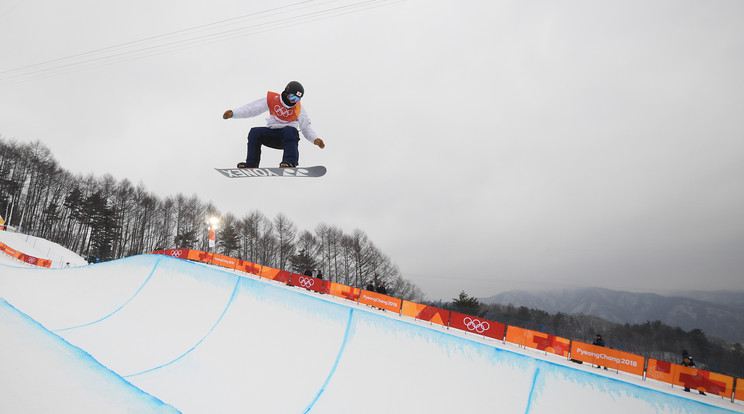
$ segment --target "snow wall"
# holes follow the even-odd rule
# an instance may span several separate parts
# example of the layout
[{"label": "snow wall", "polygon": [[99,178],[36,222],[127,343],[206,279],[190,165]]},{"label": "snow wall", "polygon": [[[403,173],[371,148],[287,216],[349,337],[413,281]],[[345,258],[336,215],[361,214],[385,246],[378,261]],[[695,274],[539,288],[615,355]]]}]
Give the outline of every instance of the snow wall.
[{"label": "snow wall", "polygon": [[[744,412],[741,406],[717,397],[700,396],[576,364],[526,351],[499,341],[483,340],[446,328],[384,312],[333,297],[161,255],[143,255],[95,265],[66,269],[31,269],[0,266],[0,296],[8,302],[0,308],[0,319],[28,322],[1,324],[2,335],[16,335],[34,343],[63,343],[69,350],[58,349],[83,367],[95,367],[88,376],[105,375],[112,385],[106,389],[121,402],[149,407],[144,412],[222,413],[245,412],[297,413],[462,412],[537,413],[721,413]],[[0,398],[0,412],[7,412],[40,397],[58,412],[74,412],[82,403],[27,383],[20,387],[5,373],[0,373],[0,382],[12,398]],[[0,364],[11,367],[24,351],[0,345]],[[30,357],[28,371],[43,373]],[[33,325],[38,335],[31,337],[24,333]],[[39,387],[56,386],[40,380]],[[142,391],[133,394],[131,385]]]}]

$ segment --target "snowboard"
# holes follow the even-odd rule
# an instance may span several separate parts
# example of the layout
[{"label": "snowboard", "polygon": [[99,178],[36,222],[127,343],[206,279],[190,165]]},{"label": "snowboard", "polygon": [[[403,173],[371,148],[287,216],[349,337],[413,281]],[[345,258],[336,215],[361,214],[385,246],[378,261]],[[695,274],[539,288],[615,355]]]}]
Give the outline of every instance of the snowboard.
[{"label": "snowboard", "polygon": [[231,178],[269,177],[322,177],[327,171],[325,166],[309,166],[307,167],[283,168],[275,167],[277,168],[214,168],[219,172],[226,177]]}]

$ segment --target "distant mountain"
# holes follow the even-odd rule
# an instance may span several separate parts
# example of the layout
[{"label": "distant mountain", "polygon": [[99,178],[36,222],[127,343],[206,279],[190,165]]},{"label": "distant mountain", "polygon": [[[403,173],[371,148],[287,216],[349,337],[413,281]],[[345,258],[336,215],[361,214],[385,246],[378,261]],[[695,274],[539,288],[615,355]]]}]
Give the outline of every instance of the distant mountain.
[{"label": "distant mountain", "polygon": [[641,323],[658,320],[670,326],[677,326],[687,331],[697,328],[701,330],[708,336],[718,337],[727,341],[744,343],[744,292],[677,292],[674,297],[650,293],[636,293],[597,288],[580,289],[535,292],[523,291],[509,291],[490,297],[480,299],[482,303],[521,306],[542,310],[551,313],[582,314],[593,315],[617,323]]},{"label": "distant mountain", "polygon": [[668,296],[676,296],[690,298],[702,301],[704,302],[715,303],[737,310],[744,313],[744,292],[728,291],[702,292],[696,292],[673,292]]}]

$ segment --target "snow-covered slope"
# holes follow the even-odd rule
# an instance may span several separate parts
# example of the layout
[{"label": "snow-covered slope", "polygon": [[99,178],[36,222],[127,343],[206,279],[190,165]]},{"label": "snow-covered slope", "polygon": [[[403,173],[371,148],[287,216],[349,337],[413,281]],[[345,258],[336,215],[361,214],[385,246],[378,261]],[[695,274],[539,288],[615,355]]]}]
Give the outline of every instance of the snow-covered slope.
[{"label": "snow-covered slope", "polygon": [[95,361],[90,355],[62,340],[0,298],[0,358],[2,368],[0,372],[0,412],[11,413],[174,413],[178,411],[136,388],[116,374]]},{"label": "snow-covered slope", "polygon": [[[58,268],[82,266],[87,264],[83,258],[66,248],[45,239],[40,238],[20,233],[16,233],[9,231],[0,231],[0,242],[4,243],[12,248],[28,255],[43,259],[52,260],[51,268]],[[7,264],[13,266],[23,266],[34,267],[25,264],[15,259],[0,251],[0,264]]]},{"label": "snow-covered slope", "polygon": [[[84,267],[58,270],[0,267],[0,294],[9,304],[0,317],[7,320],[6,313],[22,312],[30,318],[12,316],[26,321],[0,324],[0,337],[14,336],[29,344],[7,348],[0,339],[0,365],[41,380],[17,383],[0,369],[0,389],[11,386],[14,407],[0,397],[0,412],[10,412],[27,398],[29,405],[39,398],[58,412],[75,412],[75,400],[94,399],[89,395],[64,396],[54,381],[41,381],[60,369],[48,360],[65,353],[82,368],[98,366],[91,358],[142,391],[132,393],[128,387],[110,386],[111,400],[148,404],[147,409],[168,411],[172,406],[185,413],[313,413],[448,412],[553,413],[711,413],[744,412],[741,405],[716,397],[693,394],[629,376],[615,374],[504,344],[372,309],[336,298],[165,256],[145,255]],[[57,336],[85,352],[53,349],[45,345]],[[33,357],[43,351],[48,357]]]}]

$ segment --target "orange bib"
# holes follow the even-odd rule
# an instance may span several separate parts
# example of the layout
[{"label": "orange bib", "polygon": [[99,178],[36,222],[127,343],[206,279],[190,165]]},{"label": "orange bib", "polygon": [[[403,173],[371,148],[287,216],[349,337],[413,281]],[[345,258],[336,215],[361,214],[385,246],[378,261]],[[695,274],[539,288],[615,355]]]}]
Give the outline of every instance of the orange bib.
[{"label": "orange bib", "polygon": [[298,119],[300,112],[300,101],[294,106],[290,108],[285,107],[282,103],[280,93],[268,92],[267,97],[267,101],[269,109],[271,115],[280,120],[287,122],[292,122]]}]

